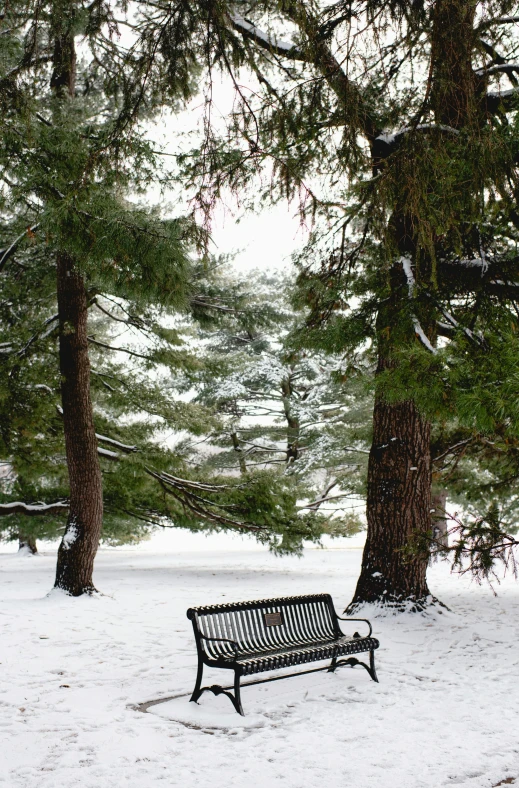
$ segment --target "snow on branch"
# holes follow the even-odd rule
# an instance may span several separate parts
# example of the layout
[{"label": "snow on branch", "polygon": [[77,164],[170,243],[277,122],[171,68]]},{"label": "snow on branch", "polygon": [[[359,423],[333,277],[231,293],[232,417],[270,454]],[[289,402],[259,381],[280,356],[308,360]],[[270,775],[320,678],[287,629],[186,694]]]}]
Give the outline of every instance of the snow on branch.
[{"label": "snow on branch", "polygon": [[420,323],[415,315],[413,315],[412,320],[415,330],[416,335],[417,335],[422,343],[431,353],[435,354],[437,353],[437,349],[433,347],[430,341],[423,330]]},{"label": "snow on branch", "polygon": [[478,76],[491,75],[497,73],[510,73],[519,72],[519,63],[506,63],[492,66],[488,68],[480,69],[475,72]]},{"label": "snow on branch", "polygon": [[23,514],[31,516],[48,515],[64,512],[69,509],[69,503],[65,501],[59,501],[54,503],[48,504],[39,503],[35,504],[28,504],[18,501],[5,504],[0,504],[0,516],[16,514]]},{"label": "snow on branch", "polygon": [[486,99],[487,111],[493,114],[497,113],[500,110],[509,111],[517,108],[517,99],[519,96],[519,88],[511,88],[511,89],[500,91],[491,91],[487,93]]},{"label": "snow on branch", "polygon": [[454,330],[459,330],[461,329],[470,340],[477,343],[477,344],[481,344],[482,337],[476,336],[472,330],[467,327],[460,324],[454,317],[454,316],[441,306],[440,307],[442,313]]},{"label": "snow on branch", "polygon": [[124,444],[114,439],[96,433],[96,437],[98,441],[102,442],[119,449],[126,453],[138,452],[138,447],[134,445],[130,445]]},{"label": "snow on branch", "polygon": [[[98,441],[109,445],[120,450],[125,453],[131,453],[139,451],[138,447],[134,445],[128,445],[103,435],[96,433],[95,436]],[[120,459],[120,455],[118,453],[98,446],[97,451],[99,455],[112,460],[116,460]],[[56,409],[59,415],[63,418],[63,410],[60,404],[56,404]]]},{"label": "snow on branch", "polygon": [[254,41],[259,46],[277,55],[295,60],[300,60],[304,61],[307,59],[297,46],[283,41],[274,36],[270,36],[257,27],[252,23],[237,14],[231,14],[230,17],[232,24],[244,37]]},{"label": "snow on branch", "polygon": [[116,461],[120,459],[120,454],[104,448],[98,446],[97,451],[98,455],[107,459]]},{"label": "snow on branch", "polygon": [[514,15],[512,16],[504,16],[489,20],[485,24],[485,26],[494,25],[501,25],[508,24],[519,23],[519,16]]},{"label": "snow on branch", "polygon": [[409,298],[413,298],[415,290],[415,279],[412,270],[412,263],[411,259],[407,256],[400,256],[400,262],[401,264],[407,279],[409,295]]},{"label": "snow on branch", "polygon": [[418,131],[423,132],[439,131],[450,134],[459,135],[459,130],[447,125],[442,124],[426,123],[413,126],[404,127],[394,132],[385,132],[379,135],[375,138],[375,142],[380,142],[390,147],[395,146],[398,141],[404,136],[410,133]]}]

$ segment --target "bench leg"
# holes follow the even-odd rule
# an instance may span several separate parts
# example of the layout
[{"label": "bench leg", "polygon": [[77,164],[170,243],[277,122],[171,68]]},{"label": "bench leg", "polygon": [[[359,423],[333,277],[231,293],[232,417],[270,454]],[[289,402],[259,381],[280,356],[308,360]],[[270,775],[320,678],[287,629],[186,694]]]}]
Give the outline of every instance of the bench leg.
[{"label": "bench leg", "polygon": [[378,678],[376,672],[375,665],[374,650],[370,651],[369,667],[366,663],[359,660],[355,657],[351,657],[338,660],[334,658],[328,669],[328,672],[334,672],[335,668],[343,665],[347,665],[354,667],[359,664],[366,669],[372,680],[378,683]]},{"label": "bench leg", "polygon": [[235,670],[234,689],[234,695],[219,685],[213,685],[209,687],[202,687],[203,663],[200,659],[199,661],[196,681],[195,686],[189,702],[197,702],[201,696],[206,691],[211,691],[216,696],[223,694],[227,696],[231,701],[235,709],[241,716],[245,716],[243,710],[241,702],[240,673]]},{"label": "bench leg", "polygon": [[241,702],[240,673],[237,671],[235,671],[234,690],[234,699],[231,699],[236,710],[241,716],[245,716],[243,710]]},{"label": "bench leg", "polygon": [[196,681],[194,690],[190,699],[190,702],[196,702],[202,694],[201,688],[203,671],[203,663],[201,659],[199,659],[198,666]]},{"label": "bench leg", "polygon": [[378,679],[375,667],[375,663],[374,650],[370,650],[370,667],[369,671],[368,671],[372,679],[373,680],[378,683]]}]

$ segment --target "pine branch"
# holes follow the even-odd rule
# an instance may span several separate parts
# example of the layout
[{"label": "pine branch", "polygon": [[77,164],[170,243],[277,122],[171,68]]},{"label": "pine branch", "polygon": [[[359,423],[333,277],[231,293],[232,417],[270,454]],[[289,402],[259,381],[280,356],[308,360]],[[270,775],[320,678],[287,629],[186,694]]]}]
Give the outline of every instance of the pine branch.
[{"label": "pine branch", "polygon": [[15,239],[10,246],[5,249],[0,250],[0,272],[2,271],[10,257],[14,254],[19,244],[28,234],[36,232],[40,225],[41,224],[37,223],[28,228]]},{"label": "pine branch", "polygon": [[30,516],[37,516],[58,514],[69,510],[69,503],[64,501],[60,501],[50,504],[36,503],[38,504],[28,504],[18,501],[5,504],[0,504],[0,516],[5,516],[15,514],[22,514]]},{"label": "pine branch", "polygon": [[92,336],[88,336],[88,341],[95,345],[108,349],[115,352],[122,352],[132,356],[144,359],[148,361],[153,361],[153,358],[151,357],[126,348],[116,347],[111,346],[107,344],[97,340]]},{"label": "pine branch", "polygon": [[[164,478],[168,475],[154,472],[151,468],[145,468],[147,473],[158,481],[164,491],[172,496],[191,511],[200,517],[205,520],[236,529],[252,532],[256,532],[265,531],[264,527],[239,521],[213,511],[210,507],[226,508],[210,501],[206,501],[195,495],[192,490],[193,483],[182,484],[183,480],[176,479],[174,483],[172,481],[175,477]],[[215,490],[219,487],[215,485]]]},{"label": "pine branch", "polygon": [[457,449],[461,449],[469,444],[475,440],[472,436],[471,438],[461,441],[451,446],[439,455],[432,460],[433,463],[437,463],[448,455],[454,453]]},{"label": "pine branch", "polygon": [[292,60],[296,60],[309,62],[309,58],[294,44],[290,44],[268,35],[252,23],[237,14],[231,14],[230,19],[233,27],[241,33],[243,37],[253,41],[260,47],[268,51],[281,57],[286,57]]},{"label": "pine branch", "polygon": [[[335,57],[327,43],[323,38],[317,20],[309,13],[307,4],[299,0],[284,5],[283,11],[290,20],[297,25],[308,40],[309,47],[304,51],[273,39],[254,25],[238,17],[235,19],[240,19],[239,28],[243,36],[254,40],[257,45],[278,55],[293,60],[302,60],[314,66],[321,74],[337,97],[346,118],[350,117],[350,126],[360,125],[361,132],[372,142],[380,131],[376,120],[358,85],[348,77]],[[237,28],[237,23],[232,19],[233,26]]]}]

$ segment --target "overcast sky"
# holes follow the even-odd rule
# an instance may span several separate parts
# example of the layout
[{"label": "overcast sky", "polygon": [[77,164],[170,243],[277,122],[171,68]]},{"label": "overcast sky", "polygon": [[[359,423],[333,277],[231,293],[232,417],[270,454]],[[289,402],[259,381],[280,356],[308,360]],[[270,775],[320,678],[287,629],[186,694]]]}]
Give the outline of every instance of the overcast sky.
[{"label": "overcast sky", "polygon": [[[286,202],[275,206],[266,205],[260,212],[252,213],[237,208],[231,195],[215,209],[212,225],[213,246],[211,250],[214,254],[236,254],[235,264],[241,271],[256,268],[285,268],[290,266],[290,256],[303,246],[307,239],[308,232],[301,227],[296,204],[289,206]],[[158,144],[159,149],[176,156],[181,150],[188,151],[201,140],[204,114],[204,99],[200,94],[192,101],[187,109],[177,114],[167,113],[153,123],[149,134]],[[234,90],[230,80],[222,79],[219,83],[214,82],[212,87],[213,103],[212,119],[218,128],[224,129],[224,118],[234,107]],[[178,200],[185,196],[185,192],[167,194],[167,199],[174,207],[173,211],[177,214]],[[245,90],[249,81],[252,90],[257,88],[254,77],[242,74],[239,80]],[[162,199],[158,191],[150,190],[150,201],[155,204]]]}]

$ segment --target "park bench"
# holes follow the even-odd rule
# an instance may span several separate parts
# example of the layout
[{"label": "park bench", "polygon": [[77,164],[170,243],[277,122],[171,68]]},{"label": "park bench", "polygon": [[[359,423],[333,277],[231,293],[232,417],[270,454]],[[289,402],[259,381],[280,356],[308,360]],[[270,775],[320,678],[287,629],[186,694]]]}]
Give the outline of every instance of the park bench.
[{"label": "park bench", "polygon": [[[374,652],[379,646],[379,641],[371,636],[372,630],[370,622],[364,619],[338,617],[329,593],[189,608],[186,616],[192,621],[198,654],[198,668],[195,687],[190,700],[196,702],[205,691],[209,690],[216,695],[223,694],[230,698],[237,712],[243,715],[240,693],[241,677],[323,660],[331,660],[330,665],[248,682],[242,686],[258,684],[322,670],[332,672],[341,665],[362,665],[374,681],[378,681],[375,669]],[[216,685],[202,687],[203,666],[234,670],[234,685],[227,687]],[[348,636],[342,632],[339,621],[362,621],[369,625],[369,634],[362,638],[357,631]],[[369,666],[351,655],[369,652]]]}]

